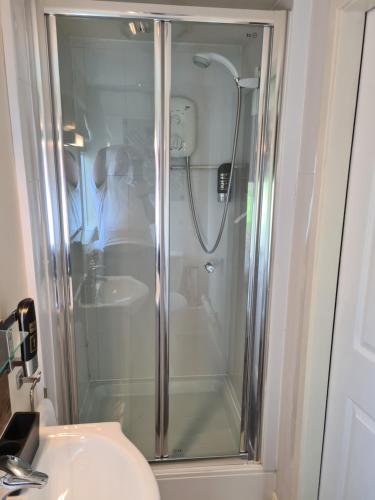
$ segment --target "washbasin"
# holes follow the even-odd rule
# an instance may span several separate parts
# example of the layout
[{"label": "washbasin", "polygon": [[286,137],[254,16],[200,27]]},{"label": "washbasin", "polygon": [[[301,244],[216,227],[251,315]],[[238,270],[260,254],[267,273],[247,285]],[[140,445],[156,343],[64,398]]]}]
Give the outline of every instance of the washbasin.
[{"label": "washbasin", "polygon": [[158,487],[151,469],[145,458],[138,450],[123,434],[119,423],[102,423],[98,424],[85,424],[50,427],[42,427],[40,433],[40,443],[38,451],[33,462],[33,467],[48,474],[49,478],[47,486],[40,490],[26,490],[17,498],[24,500],[101,500],[105,499],[128,500],[160,500]]},{"label": "washbasin", "polygon": [[148,292],[148,287],[143,283],[130,276],[114,276],[110,277],[106,277],[99,285],[97,300],[98,303],[107,305],[116,303],[125,305],[134,303],[147,296]]},{"label": "washbasin", "polygon": [[131,309],[135,309],[143,304],[149,293],[147,285],[130,276],[102,276],[97,282],[95,286],[95,296],[94,303],[81,303],[81,306],[86,307],[109,307],[118,306],[127,307]]}]

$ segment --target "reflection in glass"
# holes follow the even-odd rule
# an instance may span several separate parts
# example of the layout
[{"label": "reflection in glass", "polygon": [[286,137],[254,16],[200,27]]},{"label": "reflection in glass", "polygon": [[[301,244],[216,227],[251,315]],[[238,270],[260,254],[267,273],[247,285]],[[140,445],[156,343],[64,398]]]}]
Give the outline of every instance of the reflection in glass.
[{"label": "reflection in glass", "polygon": [[71,243],[72,278],[74,294],[74,328],[79,416],[79,422],[119,421],[125,434],[151,459],[154,455],[154,357],[154,298],[155,294],[154,201],[153,114],[154,110],[153,81],[153,24],[134,20],[83,18],[57,16],[60,79],[64,136],[64,162],[68,224]]},{"label": "reflection in glass", "polygon": [[82,205],[80,185],[80,177],[79,166],[75,156],[75,154],[65,147],[64,152],[64,165],[66,185],[68,216],[69,234],[71,242],[79,239],[79,234],[82,230]]},{"label": "reflection in glass", "polygon": [[93,175],[96,188],[97,216],[99,237],[98,242],[101,248],[115,244],[137,243],[141,245],[152,246],[152,235],[151,226],[154,222],[154,212],[150,199],[153,193],[152,186],[145,180],[143,172],[144,168],[144,161],[141,151],[134,147],[121,145],[105,147],[99,151],[94,163]]}]

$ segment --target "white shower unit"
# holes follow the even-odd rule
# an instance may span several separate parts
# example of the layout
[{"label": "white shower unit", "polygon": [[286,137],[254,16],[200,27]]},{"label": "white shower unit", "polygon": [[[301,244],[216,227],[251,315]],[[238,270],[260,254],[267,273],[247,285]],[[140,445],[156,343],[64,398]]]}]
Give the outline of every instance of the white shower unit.
[{"label": "white shower unit", "polygon": [[91,0],[73,1],[43,0],[45,33],[35,37],[48,58],[40,57],[40,112],[43,119],[44,169],[49,181],[42,186],[52,206],[47,233],[54,270],[55,306],[61,328],[56,337],[61,355],[58,365],[67,364],[57,378],[66,395],[64,403],[66,422],[120,421],[123,430],[151,462],[209,458],[245,458],[258,463],[261,459],[264,365],[266,359],[276,144],[286,19],[284,12],[271,12],[169,7],[154,12],[155,6]]}]

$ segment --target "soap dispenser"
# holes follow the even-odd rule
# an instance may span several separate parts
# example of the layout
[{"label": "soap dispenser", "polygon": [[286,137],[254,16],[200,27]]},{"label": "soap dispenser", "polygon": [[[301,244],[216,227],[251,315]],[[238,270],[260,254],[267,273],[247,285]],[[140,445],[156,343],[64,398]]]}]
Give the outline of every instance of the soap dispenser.
[{"label": "soap dispenser", "polygon": [[17,315],[19,330],[27,333],[27,336],[21,346],[21,353],[24,375],[26,377],[31,377],[36,371],[38,367],[37,346],[37,326],[34,302],[31,298],[27,298],[18,303],[17,310]]},{"label": "soap dispenser", "polygon": [[29,378],[35,373],[38,368],[37,345],[37,327],[34,301],[30,298],[26,298],[20,301],[16,309],[9,315],[7,319],[0,321],[0,330],[8,330],[17,320],[18,324],[19,330],[25,332],[26,336],[21,345],[21,355],[24,377]]}]

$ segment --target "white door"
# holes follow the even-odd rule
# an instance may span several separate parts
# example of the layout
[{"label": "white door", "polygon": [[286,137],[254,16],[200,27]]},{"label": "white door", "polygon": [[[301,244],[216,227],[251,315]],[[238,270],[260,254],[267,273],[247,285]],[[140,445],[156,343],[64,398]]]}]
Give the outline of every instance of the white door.
[{"label": "white door", "polygon": [[353,148],[339,283],[333,346],[332,364],[328,400],[328,409],[319,500],[375,500],[375,9],[367,15],[365,40]]}]

